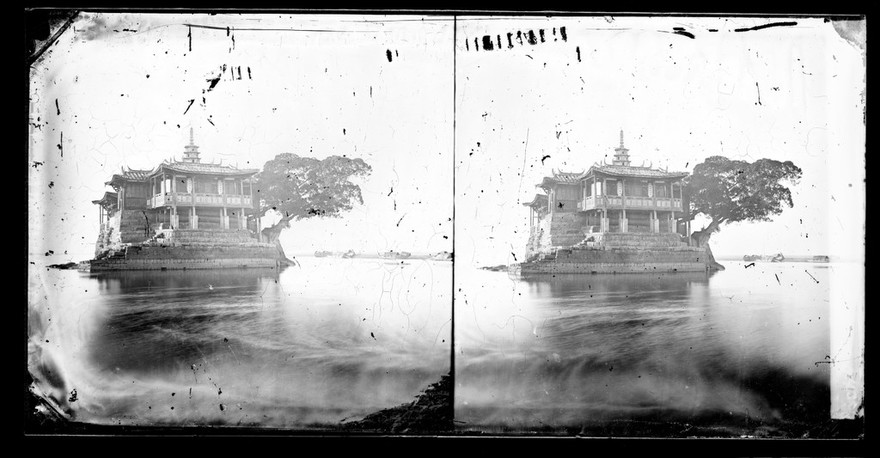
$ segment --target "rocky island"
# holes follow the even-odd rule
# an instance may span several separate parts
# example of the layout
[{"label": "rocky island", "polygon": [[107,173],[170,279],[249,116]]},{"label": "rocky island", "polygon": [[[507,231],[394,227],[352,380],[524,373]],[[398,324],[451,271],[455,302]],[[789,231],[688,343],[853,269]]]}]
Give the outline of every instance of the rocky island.
[{"label": "rocky island", "polygon": [[100,234],[96,242],[95,257],[89,262],[91,271],[132,270],[160,270],[238,268],[247,267],[276,268],[289,262],[277,245],[269,241],[257,230],[260,226],[258,203],[254,197],[254,176],[259,170],[241,169],[228,165],[201,162],[199,152],[190,129],[190,142],[185,148],[182,160],[169,159],[150,170],[126,169],[115,175],[106,183],[115,190],[92,202],[99,206]]},{"label": "rocky island", "polygon": [[686,211],[689,205],[683,191],[682,180],[688,176],[688,172],[672,172],[649,166],[632,166],[620,131],[620,142],[611,164],[597,163],[584,172],[574,173],[553,171],[553,177],[546,177],[536,186],[546,191],[524,205],[530,208],[530,234],[525,262],[510,266],[510,272],[517,274],[622,273],[692,272],[706,271],[714,261],[707,249],[689,238],[690,226]]}]

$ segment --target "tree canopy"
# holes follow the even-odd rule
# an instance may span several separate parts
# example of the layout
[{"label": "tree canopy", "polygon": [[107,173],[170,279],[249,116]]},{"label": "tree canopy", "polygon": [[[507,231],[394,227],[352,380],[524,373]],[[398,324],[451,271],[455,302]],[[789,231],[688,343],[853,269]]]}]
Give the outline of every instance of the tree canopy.
[{"label": "tree canopy", "polygon": [[715,227],[724,222],[751,221],[769,221],[771,215],[781,214],[784,206],[793,207],[791,192],[786,184],[797,184],[803,172],[790,161],[781,162],[769,159],[760,159],[752,163],[739,160],[733,160],[720,156],[712,156],[694,167],[693,174],[685,179],[685,188],[690,202],[690,219],[701,213],[711,218]]},{"label": "tree canopy", "polygon": [[781,162],[769,159],[760,159],[752,163],[739,160],[733,160],[720,156],[713,156],[695,166],[693,173],[684,180],[685,195],[688,201],[689,220],[700,214],[710,217],[711,221],[707,227],[694,232],[691,236],[699,246],[705,247],[712,267],[718,269],[724,268],[715,261],[708,243],[712,234],[718,231],[721,224],[726,222],[749,221],[768,221],[772,215],[781,214],[784,206],[793,207],[791,192],[786,184],[796,184],[802,175],[802,171],[790,161]]},{"label": "tree canopy", "polygon": [[275,210],[284,215],[283,220],[302,219],[318,216],[325,217],[336,217],[353,208],[355,203],[363,204],[361,188],[351,180],[356,177],[368,175],[372,169],[366,162],[359,158],[353,159],[334,155],[321,160],[309,157],[303,157],[290,153],[282,153],[266,163],[262,171],[256,175],[255,191],[260,203],[260,216],[271,210]]}]

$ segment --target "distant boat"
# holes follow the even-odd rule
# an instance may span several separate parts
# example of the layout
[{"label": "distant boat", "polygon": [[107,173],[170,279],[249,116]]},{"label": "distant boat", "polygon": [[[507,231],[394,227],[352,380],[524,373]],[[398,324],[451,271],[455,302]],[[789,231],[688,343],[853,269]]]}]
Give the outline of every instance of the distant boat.
[{"label": "distant boat", "polygon": [[357,253],[350,249],[342,254],[341,257],[344,258],[351,258],[355,257],[356,254]]},{"label": "distant boat", "polygon": [[768,255],[747,255],[743,256],[743,261],[748,262],[764,261],[773,262],[784,262],[785,258],[782,253],[778,253],[772,256]]},{"label": "distant boat", "polygon": [[394,250],[382,253],[380,253],[381,258],[392,259],[403,259],[411,257],[411,253],[405,251],[395,252]]},{"label": "distant boat", "polygon": [[815,262],[827,263],[830,262],[830,257],[826,255],[815,255],[817,256],[813,256],[812,261]]},{"label": "distant boat", "polygon": [[315,257],[326,257],[331,255],[332,253],[333,252],[325,251],[316,251],[314,254]]}]

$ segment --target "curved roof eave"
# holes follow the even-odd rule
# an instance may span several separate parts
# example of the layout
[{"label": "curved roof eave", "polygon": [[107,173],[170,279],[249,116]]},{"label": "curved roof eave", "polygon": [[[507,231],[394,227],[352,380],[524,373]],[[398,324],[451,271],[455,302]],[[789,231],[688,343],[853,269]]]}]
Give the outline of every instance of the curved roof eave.
[{"label": "curved roof eave", "polygon": [[521,205],[525,206],[548,205],[548,195],[536,194],[532,201],[523,203]]},{"label": "curved roof eave", "polygon": [[[215,176],[219,175],[228,176],[245,176],[249,177],[254,175],[260,171],[257,169],[238,169],[228,168],[217,170],[187,170],[186,167],[176,167],[177,164],[162,163],[149,173],[147,177],[153,177],[161,173],[162,170],[170,170],[168,171],[197,175],[211,175]],[[210,165],[208,164],[197,164],[200,165]],[[223,166],[215,166],[219,168]]]},{"label": "curved roof eave", "polygon": [[684,178],[690,174],[687,172],[668,172],[652,169],[644,169],[653,173],[641,175],[632,173],[618,172],[611,170],[602,169],[609,166],[591,166],[581,179],[584,179],[591,174],[600,173],[606,175],[620,177],[626,177],[652,179]]}]

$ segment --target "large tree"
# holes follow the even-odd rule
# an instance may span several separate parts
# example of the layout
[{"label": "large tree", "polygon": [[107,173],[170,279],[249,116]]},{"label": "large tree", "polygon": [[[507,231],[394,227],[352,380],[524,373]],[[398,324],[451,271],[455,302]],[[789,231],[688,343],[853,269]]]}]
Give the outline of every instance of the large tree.
[{"label": "large tree", "polygon": [[274,226],[261,230],[265,240],[276,244],[283,258],[287,259],[278,240],[280,233],[290,226],[291,221],[315,217],[339,217],[345,212],[352,209],[355,203],[363,204],[361,189],[352,179],[368,175],[372,170],[370,166],[360,158],[353,159],[339,156],[330,156],[322,160],[284,152],[266,163],[262,171],[256,175],[255,192],[260,205],[258,216],[263,217],[267,212],[276,211],[283,216]]},{"label": "large tree", "polygon": [[792,207],[793,203],[790,190],[786,185],[796,185],[803,172],[790,161],[781,162],[769,159],[760,159],[752,163],[739,160],[733,160],[720,156],[712,156],[694,167],[693,174],[685,179],[685,188],[690,207],[689,220],[701,214],[711,219],[709,225],[691,235],[692,239],[700,246],[706,247],[712,264],[716,269],[724,269],[714,259],[708,244],[712,234],[720,230],[721,224],[742,221],[770,221],[770,216],[780,214],[785,206]]}]

